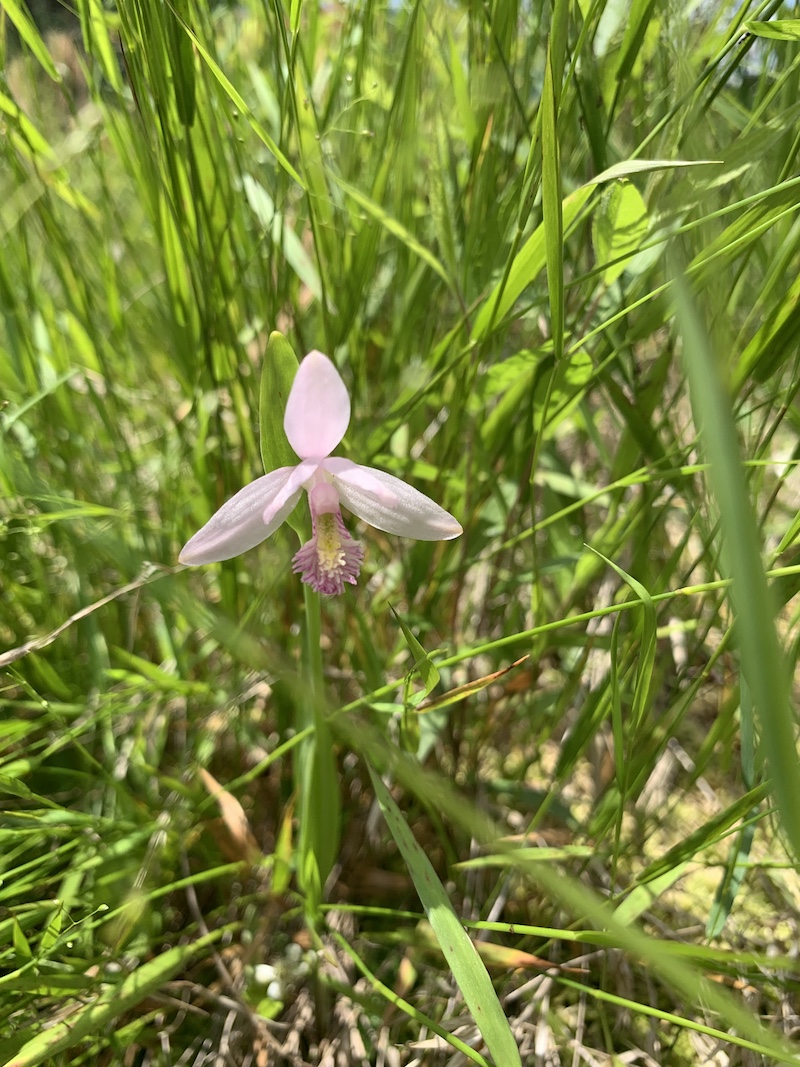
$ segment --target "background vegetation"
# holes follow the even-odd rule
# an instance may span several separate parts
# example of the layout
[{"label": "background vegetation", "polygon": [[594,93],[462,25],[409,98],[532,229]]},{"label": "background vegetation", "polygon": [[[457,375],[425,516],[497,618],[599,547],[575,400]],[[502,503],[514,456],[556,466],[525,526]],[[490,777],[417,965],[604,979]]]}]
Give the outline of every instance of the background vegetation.
[{"label": "background vegetation", "polygon": [[[800,32],[781,3],[587,0],[322,4],[251,0],[232,8],[188,0],[79,0],[73,26],[47,34],[18,0],[3,0],[9,43],[0,80],[0,641],[0,867],[0,1064],[190,1064],[751,1064],[796,1061],[800,813],[791,683],[798,656],[798,344]],[[368,556],[359,586],[322,606],[323,692],[308,689],[302,589],[288,566],[298,542],[288,527],[244,557],[193,572],[175,565],[179,548],[224,500],[259,473],[259,380],[268,336],[282,331],[299,355],[316,346],[333,356],[354,396],[346,454],[410,480],[460,518],[465,535],[447,544],[418,544],[360,529]],[[316,727],[333,764],[327,779],[302,758]]]}]

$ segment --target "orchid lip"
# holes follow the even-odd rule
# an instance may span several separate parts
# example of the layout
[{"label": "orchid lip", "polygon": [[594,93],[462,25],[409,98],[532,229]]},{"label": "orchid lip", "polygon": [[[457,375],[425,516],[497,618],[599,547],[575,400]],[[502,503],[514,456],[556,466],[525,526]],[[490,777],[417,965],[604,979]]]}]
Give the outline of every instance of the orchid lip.
[{"label": "orchid lip", "polygon": [[342,594],[345,583],[356,584],[364,556],[363,547],[349,535],[342,520],[338,494],[329,482],[319,482],[309,492],[313,534],[311,540],[305,543],[292,559],[292,570],[301,576],[301,580],[312,587],[316,592],[328,595]]}]

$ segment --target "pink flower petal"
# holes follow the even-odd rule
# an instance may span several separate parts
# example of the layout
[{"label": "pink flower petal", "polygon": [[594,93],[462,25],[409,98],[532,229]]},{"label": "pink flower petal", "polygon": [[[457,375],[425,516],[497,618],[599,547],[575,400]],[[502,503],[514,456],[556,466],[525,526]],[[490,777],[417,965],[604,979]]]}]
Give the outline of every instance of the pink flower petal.
[{"label": "pink flower petal", "polygon": [[423,494],[399,479],[375,468],[362,467],[358,468],[380,483],[384,494],[390,493],[396,497],[396,504],[388,506],[372,492],[366,491],[334,474],[334,484],[345,507],[369,524],[383,531],[420,540],[447,540],[457,537],[463,532],[461,526],[453,516]]},{"label": "pink flower petal", "polygon": [[265,508],[282,490],[296,468],[284,467],[263,476],[247,485],[221,507],[201,529],[186,543],[179,556],[179,562],[189,565],[198,565],[226,560],[248,550],[263,541],[280,525],[295,506],[299,497],[299,489],[287,499],[268,524],[264,522],[263,515]]},{"label": "pink flower petal", "polygon": [[321,459],[329,455],[342,439],[348,427],[350,416],[350,401],[345,384],[330,359],[322,353],[316,350],[309,353],[302,361],[293,382],[285,410],[284,427],[289,443],[301,459]]},{"label": "pink flower petal", "polygon": [[284,484],[277,493],[266,502],[262,517],[262,521],[266,524],[271,524],[274,518],[290,498],[300,490],[305,482],[313,475],[319,464],[314,460],[306,460],[292,468],[282,468],[291,471]]},{"label": "pink flower petal", "polygon": [[369,468],[359,465],[348,459],[337,457],[329,457],[322,464],[323,468],[332,475],[351,486],[372,495],[388,507],[396,505],[398,501],[397,495],[388,487],[371,473]]}]

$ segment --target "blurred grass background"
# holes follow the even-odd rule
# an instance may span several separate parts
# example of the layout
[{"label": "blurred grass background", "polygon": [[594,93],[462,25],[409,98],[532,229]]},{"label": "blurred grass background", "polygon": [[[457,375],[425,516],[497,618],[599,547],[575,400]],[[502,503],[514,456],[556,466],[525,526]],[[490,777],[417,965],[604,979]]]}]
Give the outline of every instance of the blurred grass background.
[{"label": "blurred grass background", "polygon": [[[589,0],[321,4],[251,0],[233,7],[188,0],[79,0],[69,19],[3,0],[4,52],[0,82],[0,783],[0,1063],[425,1065],[503,1062],[463,986],[464,945],[443,956],[420,906],[421,860],[400,843],[405,823],[432,864],[431,878],[477,946],[524,1064],[793,1063],[798,1014],[797,754],[792,703],[798,648],[798,343],[800,28],[792,4]],[[288,564],[298,544],[287,527],[247,556],[194,572],[176,566],[178,549],[230,495],[259,473],[259,379],[267,338],[280,329],[300,356],[315,346],[335,358],[354,399],[345,454],[405,478],[456,514],[466,530],[457,542],[417,544],[361,528],[367,556],[359,587],[323,604],[321,642],[336,760],[341,842],[325,891],[309,898],[296,818],[295,726],[302,720],[302,591]]]}]

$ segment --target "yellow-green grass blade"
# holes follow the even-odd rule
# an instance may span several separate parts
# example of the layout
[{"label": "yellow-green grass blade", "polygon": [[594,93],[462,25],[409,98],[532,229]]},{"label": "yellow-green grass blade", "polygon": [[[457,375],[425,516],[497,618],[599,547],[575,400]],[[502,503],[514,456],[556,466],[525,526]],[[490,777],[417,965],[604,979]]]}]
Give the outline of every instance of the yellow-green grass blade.
[{"label": "yellow-green grass blade", "polygon": [[554,83],[552,57],[548,53],[542,102],[542,181],[543,215],[545,234],[545,250],[553,347],[557,366],[563,354],[564,327],[563,229],[560,160],[556,87]]},{"label": "yellow-green grass blade", "polygon": [[[777,1062],[797,1063],[795,1053],[765,1026],[730,993],[702,976],[690,959],[692,950],[649,936],[628,921],[619,921],[605,901],[561,870],[525,859],[509,847],[508,852],[520,873],[539,885],[550,899],[557,900],[585,927],[587,921],[595,931],[605,931],[591,939],[595,942],[615,945],[640,962],[662,981],[680,994],[688,1004],[702,1004],[719,1015],[743,1037],[769,1052]],[[441,777],[430,774],[388,746],[377,732],[360,724],[357,735],[362,743],[362,751],[371,759],[391,768],[398,781],[437,807],[445,816],[480,840],[497,848],[499,833],[488,818]],[[427,911],[426,901],[441,899],[431,888],[430,877],[441,895],[444,891],[385,786],[375,773],[370,772],[380,805],[387,796],[394,817],[390,827],[396,840],[395,831],[422,859],[418,874],[414,875],[415,886]],[[350,741],[355,736],[354,723],[339,722],[342,732]],[[408,857],[398,839],[398,845],[407,864]],[[755,802],[751,795],[746,802],[748,808]],[[427,881],[422,880],[422,872],[430,872]],[[445,895],[446,906],[452,914],[452,907]],[[497,1060],[498,1064],[517,1061]]]},{"label": "yellow-green grass blade", "polygon": [[56,82],[61,82],[61,77],[46,46],[36,26],[22,6],[15,0],[3,0],[3,10],[17,30],[21,39],[27,46],[51,79]]},{"label": "yellow-green grass blade", "polygon": [[756,523],[739,454],[739,446],[729,398],[718,371],[718,365],[707,335],[685,282],[679,278],[676,287],[678,321],[684,344],[683,356],[695,415],[710,464],[708,480],[719,510],[723,537],[723,563],[732,580],[731,594],[736,617],[742,671],[751,691],[761,726],[761,741],[781,818],[795,856],[800,858],[800,781],[794,719],[789,699],[787,669],[776,633],[773,597],[765,575]]},{"label": "yellow-green grass blade", "polygon": [[784,41],[800,41],[800,19],[775,19],[777,20],[761,21],[755,20],[746,22],[743,28],[755,36]]},{"label": "yellow-green grass blade", "polygon": [[172,6],[172,11],[188,37],[192,42],[206,65],[234,106],[247,120],[252,129],[283,169],[299,186],[305,189],[305,183],[270,135],[257,119],[241,95],[216,61],[207,47],[187,24],[176,9]]},{"label": "yellow-green grass blade", "polygon": [[359,189],[335,175],[331,175],[335,181],[347,194],[388,232],[398,239],[412,252],[430,267],[445,283],[453,291],[454,285],[443,265],[405,226]]},{"label": "yellow-green grass blade", "polygon": [[[546,225],[542,222],[530,235],[516,254],[507,276],[500,280],[483,303],[475,319],[471,337],[473,343],[484,339],[506,316],[522,293],[547,265]],[[562,233],[567,233],[587,203],[595,186],[636,174],[707,165],[716,161],[708,160],[689,161],[681,160],[628,160],[612,166],[564,198],[561,205]]]},{"label": "yellow-green grass blade", "polygon": [[516,1043],[485,966],[464,929],[428,857],[413,836],[403,815],[380,776],[370,767],[370,774],[374,790],[388,827],[406,863],[423,907],[458,986],[495,1062],[498,1067],[522,1067]]},{"label": "yellow-green grass blade", "polygon": [[176,946],[139,967],[118,984],[106,985],[97,997],[87,1002],[77,1002],[75,1010],[36,1035],[25,1032],[26,1039],[21,1045],[18,1039],[9,1039],[0,1045],[0,1058],[7,1067],[35,1067],[75,1047],[112,1027],[114,1020],[140,1003],[173,977],[189,960],[221,939],[229,928],[218,929],[188,944]]},{"label": "yellow-green grass blade", "polygon": [[481,1067],[489,1067],[488,1061],[481,1055],[464,1042],[441,1026],[436,1021],[425,1015],[416,1007],[398,995],[398,993],[387,986],[369,969],[361,958],[337,931],[333,931],[334,938],[375,990],[381,994],[386,1000],[415,1021],[426,1027],[463,1054],[467,1058]]}]

